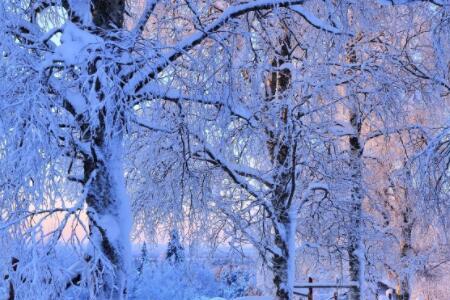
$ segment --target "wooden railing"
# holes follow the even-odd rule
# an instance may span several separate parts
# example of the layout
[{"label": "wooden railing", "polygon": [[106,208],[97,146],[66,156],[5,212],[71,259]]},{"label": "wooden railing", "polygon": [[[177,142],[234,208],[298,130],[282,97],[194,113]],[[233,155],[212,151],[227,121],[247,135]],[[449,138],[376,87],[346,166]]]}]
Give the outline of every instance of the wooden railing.
[{"label": "wooden railing", "polygon": [[304,283],[298,283],[294,285],[294,289],[308,289],[308,293],[306,294],[294,290],[294,294],[300,296],[305,297],[309,300],[314,300],[314,289],[336,289],[336,290],[333,296],[333,299],[337,300],[339,296],[338,291],[340,289],[348,289],[358,287],[358,283],[352,281],[344,283],[345,282],[313,282],[313,278],[309,276],[308,282]]}]

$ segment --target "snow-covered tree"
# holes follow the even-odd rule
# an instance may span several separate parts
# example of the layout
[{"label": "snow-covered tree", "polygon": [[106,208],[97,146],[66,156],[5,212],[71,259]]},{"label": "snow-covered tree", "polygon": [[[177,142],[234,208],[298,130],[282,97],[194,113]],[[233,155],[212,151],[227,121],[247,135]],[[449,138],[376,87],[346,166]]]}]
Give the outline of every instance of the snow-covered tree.
[{"label": "snow-covered tree", "polygon": [[[0,203],[2,254],[13,254],[19,261],[16,270],[10,271],[10,282],[24,287],[15,291],[26,297],[35,289],[41,298],[57,298],[68,292],[80,297],[121,299],[129,297],[128,281],[131,264],[130,233],[139,238],[163,226],[190,225],[197,233],[212,225],[232,242],[252,243],[271,268],[277,298],[293,299],[296,247],[306,239],[298,225],[310,222],[297,217],[313,215],[310,204],[321,204],[338,218],[318,225],[330,225],[326,238],[334,237],[336,245],[346,240],[349,278],[360,283],[351,293],[351,299],[361,299],[368,293],[364,278],[366,261],[364,228],[370,192],[365,181],[369,149],[378,139],[418,131],[411,119],[400,128],[386,121],[386,116],[409,100],[431,103],[449,100],[449,5],[447,0],[350,1],[310,0],[197,1],[52,0],[3,0],[0,4]],[[447,221],[449,141],[447,127],[434,130],[421,162],[411,164],[411,179],[407,190],[419,191],[420,197],[434,200],[434,210]],[[60,241],[71,243],[79,259],[70,267],[63,266],[55,259]],[[422,186],[415,185],[417,178],[427,178]],[[408,225],[402,234],[408,240]]]},{"label": "snow-covered tree", "polygon": [[[226,94],[215,94],[208,86],[222,78],[210,77],[221,65],[212,65],[203,70],[194,66],[202,67],[208,47],[227,49],[227,29],[234,29],[241,16],[257,11],[269,11],[300,4],[304,1],[254,1],[246,3],[208,3],[147,1],[136,19],[129,26],[125,19],[128,5],[122,0],[51,1],[47,0],[32,1],[8,0],[1,3],[1,54],[2,86],[10,87],[1,91],[1,108],[6,117],[2,121],[2,160],[8,174],[2,182],[4,226],[19,226],[37,218],[37,223],[28,223],[31,244],[36,245],[36,238],[46,242],[46,246],[50,248],[61,238],[63,231],[74,217],[76,225],[83,227],[90,246],[88,263],[91,271],[84,274],[83,282],[89,285],[91,296],[118,299],[126,296],[127,276],[130,263],[130,247],[129,236],[132,224],[130,204],[125,185],[123,166],[124,155],[123,144],[129,128],[133,123],[152,130],[173,130],[165,124],[148,124],[139,120],[141,108],[155,101],[163,101],[177,106],[191,103],[210,106],[209,113],[229,105]],[[42,222],[55,216],[59,221],[50,234],[42,233]],[[197,81],[201,86],[193,90],[184,80],[206,74]],[[300,16],[312,22],[318,21],[298,6]],[[87,225],[81,219],[80,212],[86,213]]]},{"label": "snow-covered tree", "polygon": [[166,254],[166,260],[174,264],[180,263],[184,261],[185,258],[184,253],[184,247],[182,246],[178,232],[176,229],[173,229],[171,233],[169,242],[167,247]]}]

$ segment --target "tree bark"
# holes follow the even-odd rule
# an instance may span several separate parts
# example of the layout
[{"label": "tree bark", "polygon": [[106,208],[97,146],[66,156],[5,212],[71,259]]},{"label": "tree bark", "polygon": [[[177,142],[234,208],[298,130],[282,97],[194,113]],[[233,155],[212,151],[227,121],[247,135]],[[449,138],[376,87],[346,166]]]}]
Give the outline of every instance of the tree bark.
[{"label": "tree bark", "polygon": [[[350,280],[359,284],[349,290],[349,300],[358,300],[365,299],[364,295],[365,273],[365,258],[363,241],[362,236],[362,218],[363,214],[362,207],[363,196],[362,175],[362,158],[364,145],[361,143],[362,137],[361,138],[362,121],[361,114],[359,110],[359,96],[352,88],[348,92],[352,94],[349,96],[350,106],[349,119],[353,134],[349,138],[350,162],[349,160],[351,182],[350,195],[350,207],[348,235],[348,247],[347,249],[349,261],[349,274]],[[348,63],[355,64],[358,62],[357,55],[355,48],[356,43],[362,39],[362,35],[358,35],[348,42],[346,59]],[[347,72],[352,73],[353,69]]]},{"label": "tree bark", "polygon": [[[410,253],[412,249],[412,237],[413,223],[410,215],[412,210],[408,207],[409,203],[406,201],[405,207],[402,211],[401,215],[402,219],[401,237],[400,246],[400,255],[402,266],[402,271],[400,275],[399,289],[398,298],[400,300],[410,300],[410,285],[409,283],[410,279],[408,275],[403,272],[407,269],[407,260]],[[404,196],[407,197],[407,195]]]},{"label": "tree bark", "polygon": [[362,193],[362,168],[361,164],[362,154],[362,146],[360,142],[361,121],[359,115],[356,111],[356,108],[352,108],[354,109],[350,116],[350,122],[356,135],[350,137],[350,152],[351,182],[352,186],[350,199],[351,203],[350,212],[350,220],[348,248],[349,264],[349,272],[350,280],[353,281],[358,282],[358,286],[356,286],[349,291],[349,300],[359,300],[363,298],[361,292],[364,285],[364,268],[365,266],[364,251],[362,239]]},{"label": "tree bark", "polygon": [[290,246],[294,244],[295,233],[291,232],[291,231],[296,229],[291,222],[295,222],[289,216],[288,208],[283,207],[281,208],[275,205],[283,206],[287,206],[288,197],[287,193],[282,193],[277,195],[273,202],[276,214],[277,224],[274,224],[275,230],[274,243],[277,248],[278,253],[273,254],[272,260],[273,282],[276,289],[276,295],[279,300],[288,300],[293,299],[293,288],[295,261],[295,250]]},{"label": "tree bark", "polygon": [[[131,226],[131,213],[130,204],[126,192],[122,163],[122,134],[124,122],[120,106],[120,99],[107,99],[104,91],[105,87],[98,78],[97,71],[98,60],[104,60],[109,58],[99,56],[90,63],[88,73],[93,76],[92,88],[96,93],[96,98],[92,105],[96,105],[96,101],[102,103],[102,108],[95,114],[85,114],[81,125],[81,138],[84,145],[88,145],[89,152],[83,151],[84,188],[86,196],[87,212],[89,227],[89,235],[92,246],[91,253],[95,271],[91,275],[90,281],[94,286],[90,294],[98,299],[121,299],[126,298],[127,288],[127,278],[130,255],[130,244],[129,237]],[[91,31],[95,34],[101,35],[103,39],[108,39],[108,31],[119,29],[123,27],[125,8],[125,0],[91,0],[91,11],[93,23],[96,27]],[[91,113],[97,110],[91,108]],[[108,65],[114,65],[114,61]],[[91,104],[88,98],[88,105]]]},{"label": "tree bark", "polygon": [[[291,212],[292,206],[290,202],[291,182],[291,174],[293,166],[290,158],[293,154],[293,142],[289,133],[288,107],[282,107],[275,121],[279,124],[267,130],[268,139],[267,145],[272,163],[276,170],[274,178],[275,183],[271,203],[273,210],[271,217],[275,233],[274,238],[274,244],[278,252],[273,254],[272,261],[273,282],[276,290],[276,297],[280,300],[288,300],[293,299],[293,284],[295,272],[295,236],[296,224]],[[279,67],[289,60],[290,52],[290,42],[287,34],[280,38],[280,51],[278,57],[273,59],[272,65],[276,70],[271,73],[268,81],[266,102],[280,101],[284,95],[283,94],[289,87],[291,79],[291,75],[288,69],[279,70]]]},{"label": "tree bark", "polygon": [[94,262],[96,266],[96,271],[94,275],[94,280],[96,285],[95,296],[107,299],[121,299],[125,297],[130,250],[129,235],[131,225],[129,201],[125,191],[121,161],[120,147],[121,139],[116,137],[111,142],[95,149],[95,159],[84,159],[85,178],[92,178],[87,184],[87,196],[86,201],[88,208],[90,239],[93,245],[93,257],[97,258]]}]

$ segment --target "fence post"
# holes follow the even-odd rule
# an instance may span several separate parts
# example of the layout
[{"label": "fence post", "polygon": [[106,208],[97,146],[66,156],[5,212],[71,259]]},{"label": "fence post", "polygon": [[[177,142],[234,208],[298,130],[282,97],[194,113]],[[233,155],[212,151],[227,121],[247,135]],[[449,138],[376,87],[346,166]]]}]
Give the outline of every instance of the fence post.
[{"label": "fence post", "polygon": [[[313,300],[313,287],[309,287],[308,290],[308,300]],[[313,283],[313,279],[312,277],[308,277],[308,281],[309,283]]]},{"label": "fence post", "polygon": [[[336,289],[333,295],[333,300],[338,300],[339,296],[339,288],[336,288]],[[337,286],[340,285],[341,282],[339,278],[337,276],[336,280],[336,284]]]}]

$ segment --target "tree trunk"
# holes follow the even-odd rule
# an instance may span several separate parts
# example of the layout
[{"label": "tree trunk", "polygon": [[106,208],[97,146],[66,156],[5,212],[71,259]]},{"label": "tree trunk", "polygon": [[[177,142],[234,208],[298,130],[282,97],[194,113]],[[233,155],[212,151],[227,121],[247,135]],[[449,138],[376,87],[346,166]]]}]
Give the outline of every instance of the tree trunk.
[{"label": "tree trunk", "polygon": [[272,206],[274,210],[274,215],[272,217],[275,234],[274,239],[274,244],[279,252],[274,254],[272,258],[273,277],[273,281],[276,288],[276,295],[279,300],[288,300],[293,299],[292,286],[293,284],[295,251],[295,223],[291,223],[296,219],[291,214],[291,205],[289,202],[289,183],[290,175],[287,171],[289,168],[288,156],[289,152],[286,140],[278,141],[281,146],[279,152],[274,161],[279,171],[275,179],[276,184],[272,201]]},{"label": "tree trunk", "polygon": [[349,141],[350,145],[350,151],[351,183],[352,183],[350,201],[351,199],[350,222],[348,247],[349,265],[349,272],[350,280],[353,281],[358,282],[359,285],[349,290],[349,300],[359,300],[364,298],[362,294],[364,291],[364,274],[365,262],[364,247],[362,239],[362,202],[363,198],[362,193],[362,167],[361,163],[362,155],[362,147],[360,142],[361,122],[359,115],[354,107],[350,115],[350,122],[355,134],[351,136]]},{"label": "tree trunk", "polygon": [[400,256],[402,264],[402,269],[400,275],[399,289],[398,298],[400,300],[410,300],[410,286],[409,281],[410,279],[407,273],[403,272],[408,268],[407,264],[408,264],[407,260],[410,253],[412,249],[412,237],[413,223],[410,216],[411,210],[408,206],[410,204],[406,200],[406,206],[403,210],[401,215],[402,217],[402,222],[400,248]]},{"label": "tree trunk", "polygon": [[[350,122],[353,134],[349,137],[350,159],[349,163],[351,175],[350,202],[350,222],[348,232],[348,249],[347,249],[349,260],[349,274],[350,280],[359,284],[349,290],[349,300],[355,300],[365,299],[364,295],[365,273],[365,260],[364,247],[362,237],[362,204],[363,198],[362,175],[362,162],[363,146],[361,143],[361,136],[362,120],[358,105],[360,100],[358,94],[352,89],[349,90],[350,110]],[[357,42],[361,40],[362,35],[357,35],[347,44],[347,54],[346,59],[348,63],[355,64],[358,62],[355,46]],[[350,74],[354,70],[348,70]]]},{"label": "tree trunk", "polygon": [[126,282],[130,253],[130,247],[129,236],[131,224],[131,212],[128,198],[126,194],[121,161],[121,139],[116,137],[111,142],[95,150],[95,159],[86,159],[84,162],[85,178],[91,178],[87,185],[87,196],[86,200],[88,207],[87,213],[89,220],[90,239],[93,245],[93,255],[96,266],[96,273],[93,278],[95,285],[95,296],[104,299],[123,299],[126,294]]},{"label": "tree trunk", "polygon": [[[291,175],[293,166],[290,158],[295,150],[289,129],[288,108],[282,106],[275,121],[279,125],[267,130],[268,140],[267,145],[272,163],[276,170],[274,178],[275,184],[271,201],[273,212],[269,212],[272,220],[275,233],[274,238],[274,244],[278,252],[273,254],[272,261],[273,282],[276,289],[276,296],[278,300],[289,300],[293,299],[293,286],[295,271],[295,236],[296,226],[295,217],[296,211],[293,211],[290,197],[292,180]],[[283,94],[289,87],[291,79],[291,74],[289,69],[278,70],[284,63],[290,60],[290,41],[287,34],[279,39],[280,45],[280,51],[278,57],[273,59],[272,66],[277,70],[272,72],[268,80],[266,101],[282,101]]]},{"label": "tree trunk", "polygon": [[[83,154],[84,184],[86,198],[90,240],[92,245],[91,253],[94,270],[90,280],[94,287],[91,291],[91,296],[100,299],[121,299],[126,298],[127,275],[130,257],[130,242],[129,237],[131,226],[131,212],[129,200],[126,193],[122,162],[122,145],[123,117],[119,103],[123,103],[122,99],[107,98],[105,91],[113,89],[113,86],[104,86],[98,78],[102,75],[97,68],[99,60],[108,60],[109,58],[100,55],[90,63],[88,73],[94,78],[91,84],[96,93],[93,99],[88,99],[87,103],[102,107],[97,113],[95,107],[90,110],[90,114],[84,117],[85,123],[81,124],[82,134],[82,141],[89,146],[90,152]],[[91,0],[91,11],[93,24],[96,26],[91,33],[101,35],[103,39],[112,39],[108,33],[123,27],[125,8],[125,0]],[[107,69],[102,71],[111,72],[115,62],[109,61],[105,64],[110,66],[111,70]]]},{"label": "tree trunk", "polygon": [[289,300],[293,299],[293,286],[295,274],[295,236],[296,224],[295,219],[291,218],[288,213],[283,213],[279,216],[282,217],[278,223],[275,231],[274,242],[279,252],[272,255],[272,263],[273,281],[276,291],[277,300]]},{"label": "tree trunk", "polygon": [[[289,276],[288,263],[289,253],[285,247],[281,252],[281,255],[275,253],[272,258],[273,280],[274,285],[276,290],[276,295],[278,300],[288,300],[292,299],[291,294],[290,288],[288,284],[289,280]],[[276,235],[274,240],[279,240],[281,236]]]}]

